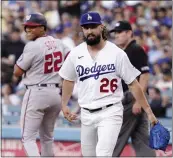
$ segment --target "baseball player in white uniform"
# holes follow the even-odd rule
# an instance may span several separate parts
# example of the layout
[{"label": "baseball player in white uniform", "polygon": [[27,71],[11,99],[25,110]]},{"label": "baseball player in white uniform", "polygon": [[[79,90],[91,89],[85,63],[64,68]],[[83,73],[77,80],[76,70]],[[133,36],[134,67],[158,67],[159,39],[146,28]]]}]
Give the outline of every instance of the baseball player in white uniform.
[{"label": "baseball player in white uniform", "polygon": [[27,155],[39,157],[40,155],[36,142],[37,132],[39,131],[40,140],[41,144],[41,156],[54,156],[53,149],[53,132],[56,119],[61,109],[61,101],[59,85],[61,79],[58,72],[63,63],[66,56],[70,50],[59,40],[45,34],[46,30],[46,25],[47,23],[43,15],[39,13],[34,13],[26,16],[26,20],[24,24],[24,28],[28,39],[31,40],[25,47],[23,53],[17,61],[14,70],[14,76],[23,76],[23,82],[26,86],[27,89],[22,103],[21,122],[22,142]]},{"label": "baseball player in white uniform", "polygon": [[69,99],[71,95],[75,81],[77,82],[78,92],[78,102],[81,108],[81,147],[83,156],[112,156],[112,155],[123,120],[123,107],[121,101],[123,96],[123,92],[121,84],[121,79],[123,79],[129,86],[136,99],[142,106],[147,113],[149,119],[153,124],[157,122],[157,120],[152,112],[150,107],[147,102],[146,99],[136,78],[140,73],[130,62],[125,52],[114,44],[108,41],[105,35],[105,28],[101,22],[101,16],[96,12],[90,12],[82,15],[80,20],[80,24],[82,27],[85,42],[72,49],[70,53],[59,72],[60,76],[64,78],[62,90],[62,108],[65,118],[71,121],[75,120],[78,117],[73,113],[71,113],[67,105]]}]

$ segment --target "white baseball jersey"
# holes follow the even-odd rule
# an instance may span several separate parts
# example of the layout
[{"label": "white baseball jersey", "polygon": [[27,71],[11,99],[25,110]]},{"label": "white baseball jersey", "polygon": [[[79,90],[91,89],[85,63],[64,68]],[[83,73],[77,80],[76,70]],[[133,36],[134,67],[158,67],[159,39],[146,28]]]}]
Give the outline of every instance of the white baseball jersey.
[{"label": "white baseball jersey", "polygon": [[[61,77],[67,80],[73,81],[77,81],[78,93],[78,101],[80,106],[85,108],[94,109],[102,107],[109,104],[121,102],[123,96],[123,92],[121,82],[122,78],[126,84],[130,84],[140,73],[130,62],[125,52],[114,44],[108,41],[107,40],[105,47],[99,51],[95,59],[92,58],[88,51],[87,46],[85,42],[76,47],[72,49],[69,55],[60,70],[59,73]],[[120,105],[122,104],[117,104]]]},{"label": "white baseball jersey", "polygon": [[67,46],[66,46],[58,39],[56,39],[51,36],[44,36],[46,37],[42,37],[38,38],[34,41],[29,42],[25,47],[23,53],[18,60],[16,64],[22,69],[27,72],[23,75],[23,83],[26,85],[32,85],[44,83],[59,83],[60,81],[60,77],[58,73],[58,72],[62,65],[64,61],[65,57],[70,50]]}]

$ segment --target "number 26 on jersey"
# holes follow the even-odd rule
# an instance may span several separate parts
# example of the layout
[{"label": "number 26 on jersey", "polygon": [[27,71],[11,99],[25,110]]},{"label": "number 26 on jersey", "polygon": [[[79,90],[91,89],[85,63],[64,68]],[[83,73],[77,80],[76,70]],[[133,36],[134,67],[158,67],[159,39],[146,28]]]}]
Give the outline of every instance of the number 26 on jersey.
[{"label": "number 26 on jersey", "polygon": [[111,91],[113,94],[117,88],[118,88],[117,83],[118,80],[116,79],[108,80],[107,78],[103,78],[100,82],[101,82],[100,91],[100,92],[105,93],[109,93]]}]

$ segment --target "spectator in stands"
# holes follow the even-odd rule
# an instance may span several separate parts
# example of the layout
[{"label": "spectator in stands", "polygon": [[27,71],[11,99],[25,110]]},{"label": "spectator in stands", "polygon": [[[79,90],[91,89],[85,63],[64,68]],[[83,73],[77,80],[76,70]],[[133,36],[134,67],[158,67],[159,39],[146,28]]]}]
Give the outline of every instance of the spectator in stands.
[{"label": "spectator in stands", "polygon": [[159,30],[158,36],[162,44],[167,45],[165,44],[170,44],[171,38],[171,30],[169,26],[165,25],[161,25],[159,26],[160,32]]},{"label": "spectator in stands", "polygon": [[162,69],[163,76],[162,77],[156,84],[155,86],[160,90],[162,95],[163,101],[163,103],[162,103],[164,107],[167,107],[172,106],[172,73],[170,69],[168,68],[164,68],[166,69]]},{"label": "spectator in stands", "polygon": [[2,88],[2,104],[12,105],[16,106],[21,104],[21,101],[16,95],[12,94],[12,87],[10,85],[6,84],[7,85],[3,85]]},{"label": "spectator in stands", "polygon": [[168,89],[166,88],[172,89],[172,73],[170,69],[168,68],[164,68],[166,69],[162,69],[162,75],[163,73],[162,79],[157,82],[156,85],[160,90]]},{"label": "spectator in stands", "polygon": [[148,89],[149,95],[149,101],[151,108],[153,112],[156,116],[157,117],[164,117],[165,115],[165,109],[162,105],[162,102],[161,93],[159,89],[155,87],[151,87]]},{"label": "spectator in stands", "polygon": [[20,30],[17,28],[13,28],[13,31],[9,34],[8,39],[9,40],[3,40],[2,43],[3,46],[1,51],[2,55],[1,58],[2,66],[1,64],[2,72],[2,82],[3,84],[12,82],[12,80],[13,66],[16,61],[19,57],[23,51],[25,44],[21,39],[20,36]]},{"label": "spectator in stands", "polygon": [[65,36],[67,36],[71,38],[72,38],[73,32],[72,28],[72,24],[71,21],[69,22],[64,23],[63,28],[64,26],[64,32]]},{"label": "spectator in stands", "polygon": [[58,9],[61,16],[63,13],[68,13],[73,16],[78,16],[79,18],[80,14],[80,3],[82,3],[78,0],[75,0],[71,1],[58,1]]},{"label": "spectator in stands", "polygon": [[173,68],[172,67],[172,59],[168,57],[163,57],[165,58],[160,58],[157,62],[162,70],[169,69]]},{"label": "spectator in stands", "polygon": [[2,61],[1,66],[1,83],[2,85],[11,83],[12,81],[13,70],[12,66],[8,66],[6,63],[5,65]]},{"label": "spectator in stands", "polygon": [[16,94],[12,93],[13,91],[12,92],[12,87],[8,84],[6,84],[2,86],[2,97],[1,95],[2,99],[2,105],[3,115],[10,115],[10,113],[8,113],[7,108],[8,110],[8,106],[20,106],[22,101],[20,97]]},{"label": "spectator in stands", "polygon": [[165,57],[172,59],[172,47],[169,45],[165,45],[163,49],[164,54],[164,58]]},{"label": "spectator in stands", "polygon": [[2,49],[2,63],[9,65],[12,65],[12,67],[18,58],[19,58],[23,51],[25,44],[21,39],[20,36],[20,30],[17,28],[13,28],[13,30],[9,35],[9,36],[8,40],[6,40],[2,41],[3,46]]},{"label": "spectator in stands", "polygon": [[73,16],[72,20],[71,18],[72,26],[72,34],[73,32],[72,38],[75,44],[75,46],[80,45],[78,44],[82,43],[83,39],[82,32],[81,28],[79,24],[79,18],[77,16]]},{"label": "spectator in stands", "polygon": [[135,10],[136,8],[135,12],[137,17],[136,16],[137,20],[136,18],[136,22],[138,25],[142,25],[143,26],[147,24],[147,20],[144,15],[145,12],[144,11],[145,9],[143,5],[141,4],[143,3],[140,3],[136,5]]},{"label": "spectator in stands", "polygon": [[[50,10],[46,10],[44,14],[46,18],[47,22],[47,25],[49,29],[52,29],[50,30],[57,28],[55,27],[61,23],[60,18],[59,12],[58,12],[57,8],[57,4],[55,3],[54,6],[50,7],[51,9]],[[55,2],[57,1],[53,1]]]},{"label": "spectator in stands", "polygon": [[71,50],[74,46],[75,48],[75,44],[72,38],[70,36],[69,38],[69,33],[70,33],[68,29],[65,28],[67,27],[71,27],[71,24],[66,24],[65,26],[62,24],[60,24],[55,30],[55,31],[57,38],[61,39],[64,44],[66,44]]},{"label": "spectator in stands", "polygon": [[161,43],[159,39],[158,37],[157,39],[157,37],[153,35],[152,40],[153,40],[153,44],[148,53],[149,58],[149,62],[150,64],[154,64],[159,59],[163,56],[163,51],[161,49]]},{"label": "spectator in stands", "polygon": [[153,86],[154,85],[162,78],[162,74],[160,66],[158,63],[154,63],[152,66],[150,74],[149,85],[149,86]]},{"label": "spectator in stands", "polygon": [[163,21],[164,24],[170,28],[172,27],[172,6],[169,6]]}]

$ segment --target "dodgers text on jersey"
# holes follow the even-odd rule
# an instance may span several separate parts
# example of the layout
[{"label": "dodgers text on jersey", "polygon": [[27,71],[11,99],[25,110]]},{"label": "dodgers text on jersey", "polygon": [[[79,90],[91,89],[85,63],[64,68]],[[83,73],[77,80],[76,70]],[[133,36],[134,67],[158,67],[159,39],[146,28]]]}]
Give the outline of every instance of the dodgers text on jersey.
[{"label": "dodgers text on jersey", "polygon": [[102,65],[98,65],[97,62],[93,65],[95,66],[89,67],[85,67],[81,65],[78,65],[76,68],[76,72],[77,70],[78,76],[80,81],[83,81],[89,78],[94,77],[95,81],[96,80],[98,79],[100,75],[102,75],[110,73],[114,73],[115,71],[115,65],[113,64]]}]

